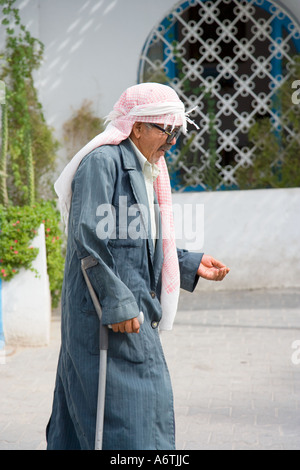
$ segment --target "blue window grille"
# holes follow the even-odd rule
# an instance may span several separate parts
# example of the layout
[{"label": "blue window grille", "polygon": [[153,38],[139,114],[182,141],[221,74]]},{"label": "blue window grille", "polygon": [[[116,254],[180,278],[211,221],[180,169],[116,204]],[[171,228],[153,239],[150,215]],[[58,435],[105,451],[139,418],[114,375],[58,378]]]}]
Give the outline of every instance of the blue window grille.
[{"label": "blue window grille", "polygon": [[[300,29],[297,22],[280,3],[269,0],[191,0],[177,3],[160,23],[152,30],[145,43],[141,55],[138,73],[138,82],[149,81],[159,81],[170,85],[176,90],[188,109],[198,104],[199,111],[194,112],[192,117],[200,127],[200,131],[196,133],[191,127],[189,136],[181,138],[168,156],[168,160],[173,190],[182,191],[199,191],[211,189],[205,179],[207,165],[212,161],[218,181],[213,190],[236,189],[235,173],[240,166],[249,165],[253,158],[253,150],[248,147],[246,135],[253,123],[255,115],[270,115],[273,122],[280,126],[281,110],[275,98],[276,91],[288,76],[289,65],[293,64],[294,56],[300,53]],[[227,6],[234,14],[230,21],[223,13]],[[188,90],[188,81],[194,86],[195,94]],[[212,27],[216,29],[218,36],[211,34]],[[182,151],[189,147],[189,152],[186,157]],[[201,54],[192,56],[197,47]],[[214,116],[208,111],[214,108]],[[233,49],[230,54],[228,43]],[[243,109],[243,102],[248,105]],[[214,160],[209,160],[213,154]]]}]

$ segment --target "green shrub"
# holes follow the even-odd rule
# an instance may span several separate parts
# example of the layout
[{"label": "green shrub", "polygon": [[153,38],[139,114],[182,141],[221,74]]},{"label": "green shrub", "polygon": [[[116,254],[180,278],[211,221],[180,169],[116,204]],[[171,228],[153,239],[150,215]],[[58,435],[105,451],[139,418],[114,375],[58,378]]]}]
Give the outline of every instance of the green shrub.
[{"label": "green shrub", "polygon": [[0,277],[5,281],[9,281],[23,268],[35,271],[37,276],[40,275],[33,269],[32,264],[38,253],[38,249],[32,247],[32,241],[37,233],[39,226],[43,223],[45,227],[45,232],[47,259],[47,269],[49,278],[52,303],[53,308],[57,306],[60,296],[63,278],[64,260],[62,252],[63,235],[60,228],[60,215],[56,208],[55,202],[47,201],[31,206],[10,206],[6,208],[0,204]]},{"label": "green shrub", "polygon": [[277,91],[273,99],[273,105],[278,117],[278,122],[273,123],[270,117],[265,117],[261,119],[257,119],[249,131],[249,141],[251,146],[255,148],[253,162],[246,167],[241,167],[237,170],[236,175],[237,182],[240,189],[280,188],[295,187],[300,187],[300,104],[292,102],[293,86],[293,82],[299,78],[300,74],[300,56],[295,56],[294,63],[289,78],[284,81]]}]

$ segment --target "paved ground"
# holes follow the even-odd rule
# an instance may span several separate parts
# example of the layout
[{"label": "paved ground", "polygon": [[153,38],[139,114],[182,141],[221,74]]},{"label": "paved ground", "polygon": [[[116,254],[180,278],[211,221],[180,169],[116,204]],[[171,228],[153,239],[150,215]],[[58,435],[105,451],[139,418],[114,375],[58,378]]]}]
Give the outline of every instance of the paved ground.
[{"label": "paved ground", "polygon": [[[197,291],[193,294],[183,293],[173,333],[165,332],[162,339],[174,387],[177,432],[177,448],[186,450],[199,449],[229,449],[300,450],[300,292],[292,289],[284,291],[208,292]],[[44,430],[50,413],[60,338],[60,317],[54,314],[52,324],[52,338],[49,346],[37,348],[6,348],[6,356],[0,358],[0,450],[13,449],[24,450],[28,449],[45,450]]]}]

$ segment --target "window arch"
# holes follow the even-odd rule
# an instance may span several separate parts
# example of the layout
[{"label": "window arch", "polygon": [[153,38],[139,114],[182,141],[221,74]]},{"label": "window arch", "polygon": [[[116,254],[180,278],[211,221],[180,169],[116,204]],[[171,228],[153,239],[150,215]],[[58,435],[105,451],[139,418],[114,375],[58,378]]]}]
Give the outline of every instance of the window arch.
[{"label": "window arch", "polygon": [[197,132],[191,128],[188,136],[182,136],[168,158],[173,190],[182,190],[231,189],[237,187],[236,176],[240,168],[245,168],[252,165],[255,154],[255,146],[249,144],[249,130],[257,120],[267,117],[272,121],[275,130],[280,127],[280,107],[276,98],[276,92],[290,76],[291,67],[295,62],[295,57],[300,51],[300,30],[298,24],[290,18],[284,8],[273,0],[190,0],[177,3],[167,16],[152,30],[146,41],[141,55],[138,74],[138,82],[153,81],[169,84],[176,90],[188,109],[198,106],[197,110],[192,113],[192,117],[201,129]]}]

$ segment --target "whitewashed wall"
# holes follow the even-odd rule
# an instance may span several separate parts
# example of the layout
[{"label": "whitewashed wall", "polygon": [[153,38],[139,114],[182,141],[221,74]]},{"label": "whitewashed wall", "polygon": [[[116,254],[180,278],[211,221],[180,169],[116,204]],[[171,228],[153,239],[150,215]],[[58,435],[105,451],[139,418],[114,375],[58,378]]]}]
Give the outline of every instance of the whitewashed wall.
[{"label": "whitewashed wall", "polygon": [[293,17],[299,21],[300,17],[300,4],[299,0],[279,0],[276,2],[285,8],[287,12],[290,12]]},{"label": "whitewashed wall", "polygon": [[[213,256],[222,261],[231,268],[229,275],[220,283],[212,283],[204,281],[198,283],[198,289],[252,289],[290,287],[300,287],[300,188],[277,189],[242,191],[233,191],[174,194],[173,199],[174,205],[181,205],[183,215],[186,208],[192,207],[192,215],[186,218],[185,227],[182,227],[183,219],[175,216],[175,228],[178,235],[177,245],[183,248],[190,248]],[[197,222],[196,217],[197,204],[200,220],[203,208],[203,231],[199,223],[200,233],[196,233]],[[181,233],[186,234],[183,240]]]},{"label": "whitewashed wall", "polygon": [[38,277],[33,271],[22,269],[10,282],[2,282],[2,310],[4,334],[6,343],[27,346],[35,346],[48,345],[50,338],[51,300],[47,268],[44,225],[42,224],[39,229],[38,234],[33,241],[32,246],[37,247],[39,251],[37,258],[33,261],[33,266],[39,274]]}]

